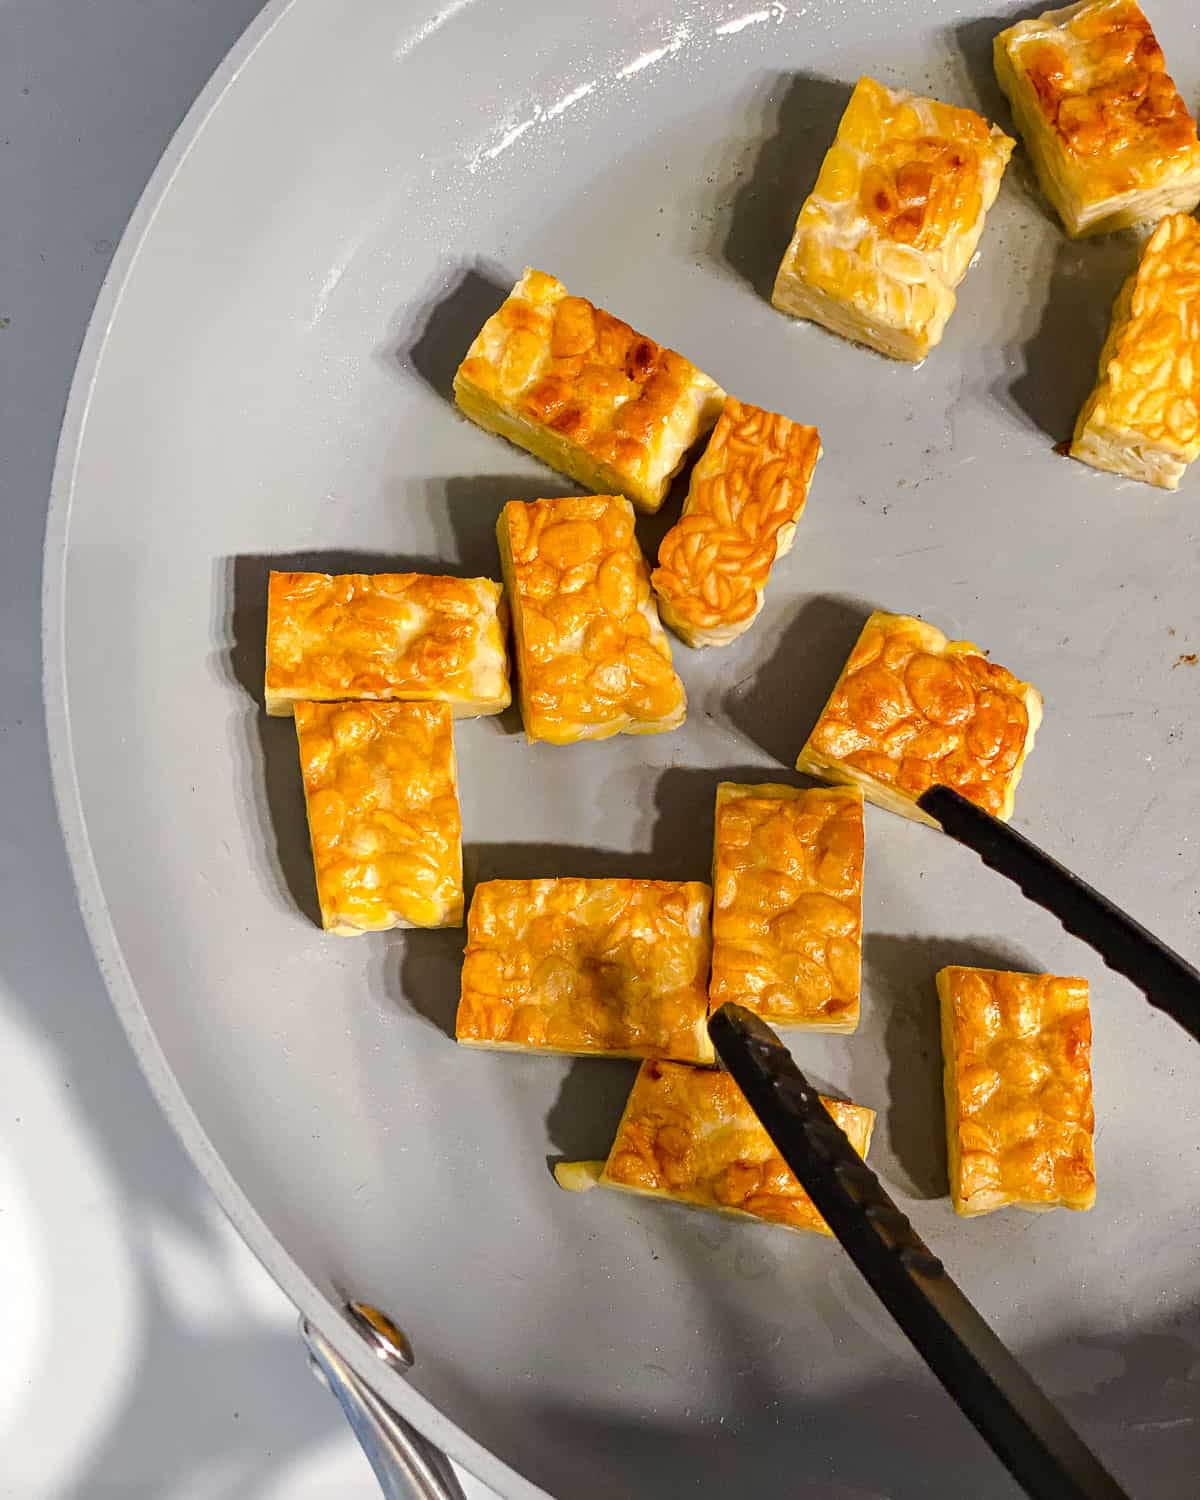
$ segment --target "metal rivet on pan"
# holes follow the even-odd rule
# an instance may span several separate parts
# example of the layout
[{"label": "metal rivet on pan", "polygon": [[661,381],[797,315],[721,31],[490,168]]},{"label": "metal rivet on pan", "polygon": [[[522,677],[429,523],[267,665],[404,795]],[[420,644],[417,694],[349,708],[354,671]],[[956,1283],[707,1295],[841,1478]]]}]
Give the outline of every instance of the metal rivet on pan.
[{"label": "metal rivet on pan", "polygon": [[349,1301],[344,1305],[347,1316],[384,1362],[402,1372],[413,1365],[414,1358],[411,1346],[406,1336],[387,1314],[369,1304],[358,1301]]}]

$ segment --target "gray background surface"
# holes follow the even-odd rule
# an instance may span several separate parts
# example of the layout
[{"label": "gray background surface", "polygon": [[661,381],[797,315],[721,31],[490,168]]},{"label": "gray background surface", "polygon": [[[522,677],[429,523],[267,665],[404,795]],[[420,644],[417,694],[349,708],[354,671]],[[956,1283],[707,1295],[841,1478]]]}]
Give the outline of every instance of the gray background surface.
[{"label": "gray background surface", "polygon": [[303,1500],[379,1493],[338,1409],[307,1372],[291,1309],[226,1222],[152,1101],[101,982],[81,924],[52,802],[41,705],[39,631],[42,538],[56,439],[75,359],[98,288],[126,219],[172,132],[201,86],[258,8],[257,0],[3,0],[0,4],[0,772],[0,1415],[0,1494],[13,1500],[173,1496]]}]

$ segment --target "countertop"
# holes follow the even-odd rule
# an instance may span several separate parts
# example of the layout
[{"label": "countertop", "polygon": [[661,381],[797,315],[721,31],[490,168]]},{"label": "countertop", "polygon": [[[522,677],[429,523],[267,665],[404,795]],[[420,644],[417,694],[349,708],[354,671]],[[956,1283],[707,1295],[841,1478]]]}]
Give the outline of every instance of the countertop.
[{"label": "countertop", "polygon": [[[41,702],[39,633],[42,538],[56,441],[74,364],[95,298],[126,220],[169,137],[215,66],[259,8],[259,0],[4,0],[0,12],[0,745],[4,792],[0,805],[0,1236],[0,1496],[23,1500],[175,1497],[202,1500],[365,1500],[379,1492],[334,1400],[311,1377],[298,1339],[294,1312],[224,1219],[150,1098],[104,990],[81,923],[53,805]],[[471,1500],[486,1500],[487,1491],[467,1480]]]}]

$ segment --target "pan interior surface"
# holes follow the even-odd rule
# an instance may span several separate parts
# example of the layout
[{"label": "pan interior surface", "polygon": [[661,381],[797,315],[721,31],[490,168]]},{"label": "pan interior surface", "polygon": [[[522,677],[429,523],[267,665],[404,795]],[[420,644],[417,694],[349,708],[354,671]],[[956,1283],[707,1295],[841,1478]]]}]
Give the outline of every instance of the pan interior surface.
[{"label": "pan interior surface", "polygon": [[[514,713],[457,727],[468,880],[562,874],[706,879],[716,782],[792,779],[790,768],[869,609],[919,613],[1039,686],[1048,710],[1018,796],[1017,825],[1194,958],[1200,894],[1195,483],[1165,497],[1056,457],[1092,379],[1114,294],[1138,256],[1136,234],[1070,244],[1046,209],[1019,148],[942,344],[918,369],[894,363],[771,310],[770,281],[854,81],[862,72],[1011,122],[990,71],[991,38],[1013,12],[945,0],[572,4],[294,0],[225,73],[125,246],[66,442],[48,559],[48,677],[60,793],[87,916],[118,1005],[185,1139],[254,1206],[250,1239],[280,1274],[387,1309],[417,1354],[409,1383],[445,1415],[438,1434],[506,1494],[571,1500],[735,1494],[1000,1500],[1014,1488],[917,1361],[835,1244],[616,1195],[560,1193],[547,1162],[605,1154],[634,1067],[459,1049],[451,1041],[463,933],[413,931],[346,941],[318,931],[293,725],[262,713],[265,582],[272,566],[499,574],[493,527],[502,502],[568,492],[571,485],[457,416],[448,396],[455,364],[508,285],[531,263],[691,359],[736,395],[820,428],[825,449],[792,553],[777,566],[760,620],[727,650],[673,649],[691,704],[680,732],[566,748],[527,745]],[[1182,1495],[1200,1466],[1200,1059],[1183,1034],[970,855],[930,830],[868,807],[864,1019],[856,1036],[791,1037],[810,1078],[880,1111],[871,1161],[957,1279],[1117,1474],[1145,1499]],[[1099,1200],[1093,1212],[954,1219],[946,1194],[935,971],[948,962],[1085,974],[1092,980]],[[1157,0],[1152,18],[1188,104],[1200,92],[1200,21],[1191,0]],[[638,523],[649,553],[679,506],[678,490],[662,516]]]}]

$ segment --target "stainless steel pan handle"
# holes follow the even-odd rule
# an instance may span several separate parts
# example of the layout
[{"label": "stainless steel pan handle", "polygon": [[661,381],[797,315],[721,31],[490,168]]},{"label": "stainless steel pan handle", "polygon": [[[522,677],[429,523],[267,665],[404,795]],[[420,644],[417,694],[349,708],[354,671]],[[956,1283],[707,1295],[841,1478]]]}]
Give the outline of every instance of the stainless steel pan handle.
[{"label": "stainless steel pan handle", "polygon": [[386,1500],[467,1500],[444,1454],[374,1394],[357,1376],[321,1334],[302,1318],[299,1328],[315,1373],[337,1398],[377,1478]]}]

